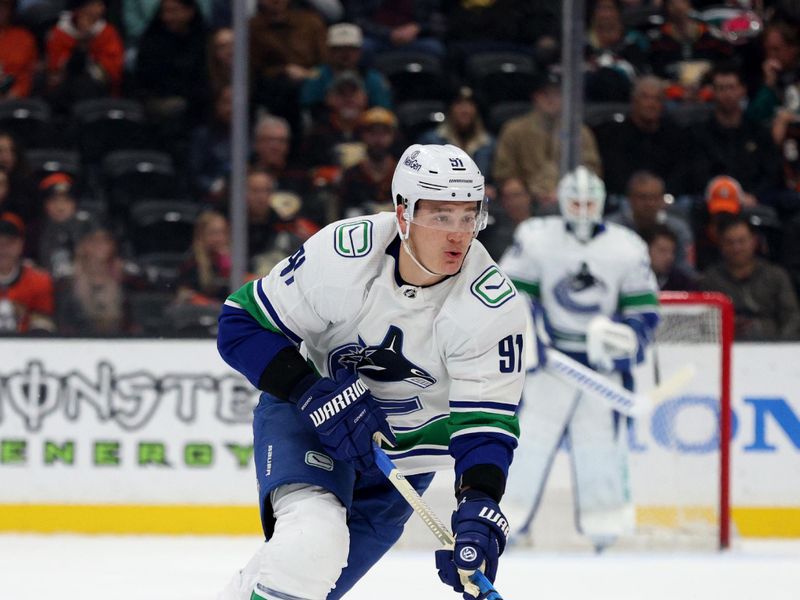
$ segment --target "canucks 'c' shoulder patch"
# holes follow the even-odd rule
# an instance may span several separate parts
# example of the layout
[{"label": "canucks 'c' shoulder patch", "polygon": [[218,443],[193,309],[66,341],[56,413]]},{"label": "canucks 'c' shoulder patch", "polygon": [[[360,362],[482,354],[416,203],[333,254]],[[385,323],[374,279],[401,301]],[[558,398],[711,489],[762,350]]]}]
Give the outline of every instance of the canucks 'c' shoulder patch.
[{"label": "canucks 'c' shoulder patch", "polygon": [[359,220],[341,224],[334,230],[334,246],[336,253],[343,257],[352,258],[361,257],[367,255],[372,248],[372,233],[373,225],[371,221],[367,220]]},{"label": "canucks 'c' shoulder patch", "polygon": [[491,265],[479,276],[472,283],[470,289],[473,295],[478,298],[481,302],[490,308],[497,308],[505,303],[516,295],[516,291],[509,279],[505,277],[496,265]]}]

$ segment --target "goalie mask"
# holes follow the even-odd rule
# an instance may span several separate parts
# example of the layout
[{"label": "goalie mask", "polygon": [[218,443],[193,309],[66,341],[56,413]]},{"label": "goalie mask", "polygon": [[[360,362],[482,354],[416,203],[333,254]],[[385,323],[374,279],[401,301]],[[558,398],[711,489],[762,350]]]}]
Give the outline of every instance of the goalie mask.
[{"label": "goalie mask", "polygon": [[[484,178],[474,161],[466,152],[453,145],[424,145],[416,144],[409,147],[399,160],[392,179],[392,195],[395,208],[403,206],[403,216],[407,224],[405,233],[398,227],[402,241],[407,241],[411,224],[447,231],[472,233],[473,237],[487,225],[487,205],[484,192]],[[459,202],[475,202],[478,210],[472,217],[449,218],[445,215],[439,215],[434,219],[415,219],[415,209],[419,200]]]},{"label": "goalie mask", "polygon": [[568,224],[578,240],[585,242],[590,240],[596,227],[602,220],[606,191],[603,181],[591,171],[584,166],[580,166],[564,176],[559,183],[557,193],[561,215]]}]

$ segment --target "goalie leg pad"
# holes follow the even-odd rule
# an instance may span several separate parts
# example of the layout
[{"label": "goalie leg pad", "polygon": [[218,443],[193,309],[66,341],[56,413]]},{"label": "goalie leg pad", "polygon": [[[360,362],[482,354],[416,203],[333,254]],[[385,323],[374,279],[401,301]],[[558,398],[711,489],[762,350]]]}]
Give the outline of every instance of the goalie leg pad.
[{"label": "goalie leg pad", "polygon": [[546,371],[538,371],[528,375],[525,381],[522,407],[520,413],[520,439],[509,474],[503,508],[508,512],[512,523],[522,524],[532,507],[536,508],[541,497],[551,465],[559,446],[563,433],[569,422],[579,392]]},{"label": "goalie leg pad", "polygon": [[322,488],[304,483],[279,486],[272,494],[272,503],[276,518],[275,531],[270,541],[265,544],[242,571],[233,578],[218,600],[250,600],[251,596],[272,600],[276,598],[296,598],[300,600],[325,600],[346,564],[349,550],[349,532],[346,520],[346,510],[335,496]]},{"label": "goalie leg pad", "polygon": [[633,511],[628,483],[627,420],[600,403],[586,397],[579,402],[570,425],[570,437],[577,509],[578,529],[586,535],[593,538],[616,537],[631,532],[634,526]]}]

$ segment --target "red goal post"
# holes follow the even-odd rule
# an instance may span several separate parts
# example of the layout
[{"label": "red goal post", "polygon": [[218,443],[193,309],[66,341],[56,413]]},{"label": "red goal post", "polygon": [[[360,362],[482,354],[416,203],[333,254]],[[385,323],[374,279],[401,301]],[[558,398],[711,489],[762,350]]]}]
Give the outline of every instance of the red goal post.
[{"label": "red goal post", "polygon": [[[724,549],[730,546],[730,445],[732,420],[731,405],[732,362],[732,350],[734,334],[734,312],[731,300],[723,294],[714,292],[660,292],[659,297],[662,308],[662,320],[656,336],[656,345],[669,341],[684,343],[700,342],[715,343],[719,345],[719,415],[720,419],[719,428],[719,548]],[[695,315],[687,319],[689,328],[674,324],[684,319],[681,315]]]}]

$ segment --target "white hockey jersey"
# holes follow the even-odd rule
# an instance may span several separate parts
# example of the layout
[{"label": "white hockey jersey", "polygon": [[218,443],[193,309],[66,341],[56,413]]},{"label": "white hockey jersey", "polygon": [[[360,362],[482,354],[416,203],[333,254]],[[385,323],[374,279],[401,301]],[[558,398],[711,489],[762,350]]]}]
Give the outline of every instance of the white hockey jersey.
[{"label": "white hockey jersey", "polygon": [[328,375],[343,367],[355,369],[381,404],[398,439],[398,446],[387,451],[404,473],[411,474],[453,466],[448,450],[451,439],[465,435],[518,436],[517,408],[523,385],[525,302],[478,241],[474,240],[459,274],[427,287],[406,285],[399,279],[394,252],[399,246],[394,213],[383,213],[331,223],[307,241],[298,252],[280,262],[265,278],[250,283],[231,296],[227,304],[247,310],[262,326],[285,335],[302,349],[321,374]]},{"label": "white hockey jersey", "polygon": [[[649,255],[645,244],[638,235],[623,227],[609,223],[587,243],[581,243],[568,229],[562,217],[531,218],[521,223],[516,230],[513,244],[506,252],[500,262],[501,267],[518,288],[540,301],[546,313],[553,345],[560,350],[571,352],[586,352],[586,333],[590,320],[597,315],[613,316],[618,314],[624,317],[658,312],[657,283],[650,266]],[[658,319],[648,319],[652,324]]]}]

